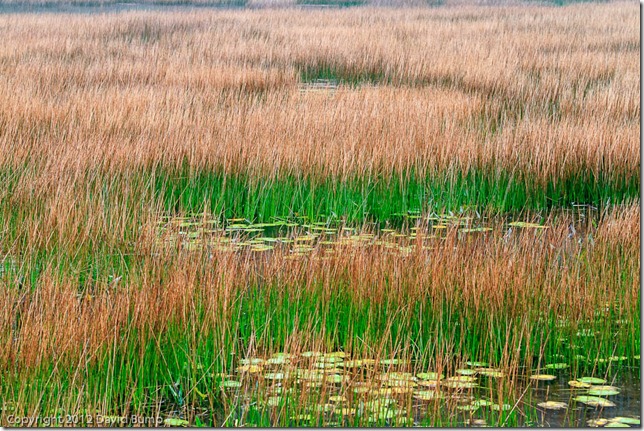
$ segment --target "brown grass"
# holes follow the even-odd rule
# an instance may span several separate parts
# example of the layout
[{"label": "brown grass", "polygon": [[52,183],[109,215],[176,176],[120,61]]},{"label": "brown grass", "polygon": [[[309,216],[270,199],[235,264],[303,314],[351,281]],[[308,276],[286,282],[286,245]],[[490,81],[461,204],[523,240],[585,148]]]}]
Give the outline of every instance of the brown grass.
[{"label": "brown grass", "polygon": [[[636,175],[639,169],[639,46],[636,9],[626,2],[605,5],[550,7],[513,7],[380,10],[365,8],[337,11],[265,11],[135,12],[103,16],[9,15],[0,17],[4,43],[0,51],[0,72],[4,77],[0,90],[0,164],[38,166],[38,175],[50,179],[89,169],[124,169],[129,166],[173,166],[184,161],[196,168],[220,168],[227,172],[289,172],[339,176],[398,172],[409,167],[428,172],[487,167],[526,174],[544,181],[584,170],[607,175]],[[329,92],[300,92],[299,69],[331,68],[337,77],[363,83]]]},{"label": "brown grass", "polygon": [[[0,189],[0,269],[0,402],[23,414],[95,410],[104,413],[165,415],[171,374],[188,367],[201,370],[187,378],[191,389],[209,381],[205,402],[190,394],[184,413],[191,419],[206,402],[211,412],[231,409],[212,377],[213,372],[231,372],[239,357],[285,351],[337,349],[378,358],[417,356],[446,371],[488,347],[511,378],[490,395],[500,398],[519,389],[519,377],[541,363],[558,323],[565,321],[571,335],[601,319],[636,320],[640,299],[639,206],[610,207],[587,233],[571,235],[567,216],[547,216],[550,230],[507,233],[500,225],[490,235],[463,240],[455,230],[425,249],[419,240],[408,256],[380,246],[356,247],[337,245],[298,259],[282,249],[259,257],[248,250],[236,253],[157,248],[156,236],[161,205],[142,172],[183,167],[189,172],[247,173],[258,180],[288,174],[338,179],[381,176],[385,180],[410,172],[451,175],[476,169],[522,175],[546,184],[589,172],[617,180],[639,176],[639,25],[634,4],[617,3],[561,7],[519,6],[322,10],[213,10],[85,15],[25,14],[0,15],[0,175],[11,185]],[[639,329],[625,326],[617,330],[624,350],[635,354]],[[609,351],[610,328],[589,356]],[[332,78],[322,90],[303,78]],[[424,325],[431,337],[416,339],[411,335]],[[145,380],[145,401],[133,401]],[[362,316],[360,322],[349,319],[347,309]],[[150,358],[158,360],[153,371],[146,371]]]}]

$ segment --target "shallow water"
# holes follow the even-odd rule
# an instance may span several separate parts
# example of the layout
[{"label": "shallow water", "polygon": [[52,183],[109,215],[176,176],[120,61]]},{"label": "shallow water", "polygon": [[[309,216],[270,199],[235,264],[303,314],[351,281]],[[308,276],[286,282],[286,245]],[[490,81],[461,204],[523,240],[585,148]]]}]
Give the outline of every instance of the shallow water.
[{"label": "shallow water", "polygon": [[640,418],[641,410],[641,383],[639,370],[626,367],[615,368],[615,373],[607,377],[607,384],[618,387],[621,392],[617,395],[606,397],[617,405],[615,407],[599,408],[589,407],[580,403],[576,403],[571,399],[585,392],[581,390],[571,390],[565,375],[561,375],[557,380],[549,384],[536,386],[532,390],[532,396],[534,400],[541,400],[562,401],[569,405],[569,409],[560,411],[550,410],[543,410],[540,416],[539,425],[551,427],[589,427],[588,420],[603,418],[608,419],[621,416]]},{"label": "shallow water", "polygon": [[[501,235],[506,242],[518,237],[518,233],[530,231],[538,236],[547,234],[551,226],[545,224],[547,217],[536,215],[528,216],[519,214],[493,218],[476,215],[435,214],[426,216],[406,213],[395,215],[390,221],[366,223],[359,227],[348,226],[336,218],[321,218],[317,221],[311,221],[304,217],[277,219],[268,223],[253,223],[245,219],[220,220],[215,218],[166,216],[159,221],[157,233],[157,246],[183,247],[188,250],[215,249],[219,251],[239,251],[244,249],[259,252],[266,252],[276,249],[284,249],[296,256],[337,245],[361,246],[370,245],[382,246],[406,254],[420,243],[423,248],[430,248],[442,239],[446,238],[449,232],[456,232],[459,240],[482,236]],[[597,222],[599,215],[596,209],[585,207],[561,211],[556,214],[565,218],[570,240],[592,241],[592,228]]]},{"label": "shallow water", "polygon": [[[328,353],[310,352],[317,356],[275,354],[266,358],[246,358],[233,374],[222,375],[222,390],[232,402],[231,418],[243,425],[253,425],[253,418],[264,417],[263,424],[284,425],[284,412],[289,403],[295,406],[287,425],[355,426],[368,424],[382,426],[412,426],[435,425],[437,413],[443,416],[438,424],[453,426],[504,426],[588,427],[595,424],[591,420],[605,419],[607,423],[620,416],[636,422],[640,417],[640,370],[616,363],[594,373],[593,377],[605,378],[606,384],[617,387],[620,394],[603,396],[603,400],[614,403],[611,407],[598,408],[586,406],[574,398],[586,395],[589,389],[573,389],[569,383],[574,378],[570,369],[543,370],[557,377],[550,381],[536,381],[529,378],[537,372],[533,370],[519,370],[519,377],[508,388],[506,371],[472,364],[450,373],[410,372],[415,367],[407,361],[393,359],[389,361],[352,360],[341,352]],[[567,405],[561,410],[551,410],[538,405],[545,401],[560,401]],[[274,419],[282,415],[282,421]]]},{"label": "shallow water", "polygon": [[221,5],[213,4],[191,4],[187,3],[169,4],[140,3],[134,2],[123,2],[103,4],[96,2],[88,2],[84,4],[53,3],[51,4],[36,4],[20,3],[0,4],[0,14],[37,13],[81,14],[94,14],[117,13],[135,11],[165,11],[169,12],[188,11],[195,11],[209,9],[215,10],[226,9],[243,9],[244,5],[228,4]]}]

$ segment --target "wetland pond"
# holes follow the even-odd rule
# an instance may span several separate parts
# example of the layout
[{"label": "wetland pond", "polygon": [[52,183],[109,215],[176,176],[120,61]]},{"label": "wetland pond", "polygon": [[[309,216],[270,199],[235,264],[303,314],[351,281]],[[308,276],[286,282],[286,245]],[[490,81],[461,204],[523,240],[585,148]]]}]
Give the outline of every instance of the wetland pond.
[{"label": "wetland pond", "polygon": [[[573,369],[569,364],[553,360],[535,369],[515,368],[511,370],[483,362],[454,363],[444,371],[424,369],[409,360],[358,358],[347,352],[307,352],[300,354],[277,353],[263,357],[249,357],[237,361],[234,373],[217,375],[222,394],[232,413],[223,421],[222,425],[359,426],[455,426],[640,427],[640,357],[596,357],[589,351],[575,359],[594,371],[589,374]],[[378,246],[403,255],[411,253],[416,248],[430,249],[451,234],[458,241],[499,235],[508,242],[521,231],[531,230],[537,235],[546,235],[552,227],[532,216],[527,222],[517,218],[490,219],[449,214],[422,216],[408,213],[400,215],[397,222],[371,225],[360,229],[347,226],[337,220],[311,221],[303,217],[276,219],[268,223],[253,223],[244,219],[219,220],[202,216],[188,217],[164,216],[157,227],[157,246],[190,251],[200,250],[233,252],[247,250],[260,256],[278,249],[286,253],[285,258],[298,259],[313,254],[320,258],[337,250],[337,246],[359,247]],[[566,219],[569,240],[581,243],[590,243],[598,215],[593,208],[578,208]],[[594,337],[592,331],[581,336]]]},{"label": "wetland pond", "polygon": [[[269,223],[255,223],[243,218],[221,219],[203,215],[187,216],[166,215],[162,217],[157,226],[157,245],[190,250],[207,249],[221,251],[238,251],[246,249],[256,252],[265,252],[280,248],[285,249],[295,257],[306,254],[314,250],[327,249],[337,245],[360,246],[380,246],[403,253],[408,253],[420,243],[422,248],[432,248],[432,243],[445,239],[449,232],[455,232],[461,239],[498,233],[500,229],[504,239],[509,240],[520,231],[546,232],[551,227],[542,223],[530,222],[510,216],[494,218],[489,217],[448,214],[432,214],[424,216],[412,212],[397,214],[387,223],[367,223],[358,228],[349,226],[336,218],[323,216],[317,221],[312,221],[305,217],[276,218]],[[590,227],[597,223],[598,215],[597,210],[591,207],[580,207],[563,214],[571,221],[569,226],[570,238],[579,241],[592,240],[592,234],[588,234]]]},{"label": "wetland pond", "polygon": [[[640,384],[639,369],[620,364],[627,358],[606,358],[594,376],[582,375],[578,376],[564,363],[547,364],[539,370],[521,370],[513,384],[507,385],[503,381],[512,378],[504,371],[483,362],[465,362],[462,367],[447,374],[433,371],[409,372],[411,363],[395,358],[382,360],[352,359],[343,352],[305,352],[300,355],[280,353],[265,358],[257,357],[241,359],[234,374],[220,376],[220,385],[225,398],[237,407],[227,424],[243,425],[249,418],[265,416],[269,424],[282,424],[286,415],[290,426],[354,426],[358,425],[391,426],[457,425],[464,426],[631,427],[640,427]],[[439,411],[443,422],[433,421]]]}]

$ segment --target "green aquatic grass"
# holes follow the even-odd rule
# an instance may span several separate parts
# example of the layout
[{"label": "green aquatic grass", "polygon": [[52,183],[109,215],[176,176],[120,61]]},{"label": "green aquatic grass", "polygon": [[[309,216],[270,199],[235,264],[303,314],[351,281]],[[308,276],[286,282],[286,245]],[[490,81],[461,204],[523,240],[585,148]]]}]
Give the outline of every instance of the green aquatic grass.
[{"label": "green aquatic grass", "polygon": [[[305,333],[312,338],[322,339],[328,351],[349,350],[358,355],[372,356],[374,346],[381,357],[388,357],[406,349],[410,351],[420,369],[433,368],[435,355],[440,354],[455,361],[461,358],[473,358],[498,365],[507,360],[506,344],[519,349],[522,362],[532,357],[532,366],[561,363],[569,364],[572,370],[555,367],[551,372],[559,375],[605,373],[610,364],[599,367],[592,359],[593,355],[604,358],[639,352],[639,315],[636,310],[629,313],[615,306],[581,327],[562,324],[556,313],[541,313],[547,303],[525,304],[534,312],[517,316],[504,309],[495,310],[494,314],[477,311],[455,298],[441,297],[419,298],[410,303],[404,299],[377,304],[350,294],[350,283],[340,274],[330,288],[320,280],[311,280],[316,288],[306,288],[307,295],[293,296],[291,292],[300,290],[282,280],[276,284],[255,281],[248,288],[239,290],[232,300],[232,307],[217,325],[204,327],[201,323],[209,316],[199,296],[194,297],[194,308],[188,319],[171,320],[167,326],[138,332],[128,328],[114,336],[121,341],[114,347],[106,347],[98,351],[86,367],[57,367],[55,361],[45,363],[28,374],[3,373],[0,401],[31,400],[22,406],[35,406],[44,414],[64,414],[73,410],[76,402],[107,415],[119,416],[131,411],[141,415],[156,415],[161,405],[164,417],[170,412],[191,423],[236,425],[235,419],[242,415],[246,424],[269,425],[275,420],[261,410],[230,412],[241,408],[217,389],[223,380],[219,373],[230,372],[252,344],[270,352],[281,351],[288,347],[291,333]],[[489,416],[506,425],[518,426],[527,420],[523,409],[503,416]],[[628,319],[630,330],[619,329],[617,341],[610,324],[616,318]],[[292,425],[291,416],[303,414],[303,405],[293,405],[279,424]],[[431,425],[456,425],[455,418],[431,418]],[[575,266],[578,271],[598,271],[588,262],[589,267]],[[508,403],[513,405],[516,395],[505,394]],[[594,337],[584,337],[582,329],[593,332]],[[629,356],[627,364],[639,365]],[[580,353],[589,358],[581,360],[575,356]],[[15,412],[27,415],[29,411]]]},{"label": "green aquatic grass", "polygon": [[[280,175],[275,177],[247,174],[226,174],[210,170],[195,171],[188,168],[173,170],[156,168],[135,170],[110,174],[89,172],[74,185],[79,195],[87,196],[89,202],[77,202],[78,208],[69,208],[71,216],[75,210],[88,221],[100,217],[104,219],[103,227],[125,225],[122,237],[105,236],[99,240],[91,236],[84,245],[89,249],[104,248],[118,248],[136,239],[138,229],[147,216],[155,212],[199,214],[207,211],[227,219],[243,218],[256,222],[271,222],[277,217],[305,216],[314,221],[336,219],[355,224],[400,220],[402,214],[426,212],[447,212],[476,211],[499,214],[546,210],[569,207],[573,203],[589,204],[598,207],[632,201],[639,197],[639,177],[595,177],[590,170],[540,184],[524,175],[492,170],[452,171],[422,176],[413,170],[384,176],[368,176],[342,179],[331,177]],[[0,179],[6,187],[0,202],[0,223],[7,228],[4,233],[7,242],[20,241],[27,244],[27,238],[17,238],[19,228],[28,220],[40,221],[45,217],[49,205],[60,197],[49,194],[43,194],[16,201],[15,194],[23,178],[29,176],[31,171],[26,169],[0,170]],[[47,244],[57,243],[54,236]]]},{"label": "green aquatic grass", "polygon": [[503,172],[472,171],[467,173],[451,172],[440,175],[420,176],[411,171],[386,177],[372,177],[341,180],[332,178],[322,179],[290,176],[273,178],[265,178],[242,175],[225,175],[214,172],[179,172],[158,171],[154,173],[155,196],[159,196],[166,211],[202,212],[206,207],[212,212],[228,218],[241,217],[260,222],[269,221],[274,217],[304,215],[314,220],[330,216],[346,218],[348,222],[386,221],[395,219],[399,213],[426,211],[460,211],[465,208],[500,213],[550,209],[570,206],[573,202],[600,206],[609,202],[625,202],[639,197],[639,182],[638,178],[624,179],[596,178],[589,172],[542,184]]},{"label": "green aquatic grass", "polygon": [[[509,308],[478,308],[449,293],[463,287],[457,280],[445,294],[411,300],[402,297],[380,302],[354,294],[355,282],[349,272],[339,272],[327,279],[311,279],[305,287],[283,278],[252,277],[241,289],[237,280],[229,281],[236,287],[226,309],[217,310],[222,319],[207,327],[201,323],[212,317],[200,295],[194,296],[190,313],[165,325],[136,330],[127,325],[113,336],[116,343],[93,352],[87,364],[71,361],[60,367],[55,355],[28,372],[17,367],[0,375],[0,404],[25,416],[35,410],[45,415],[62,415],[76,411],[78,405],[109,417],[135,413],[171,417],[202,425],[240,425],[235,420],[243,417],[246,424],[300,424],[289,418],[304,414],[303,405],[291,405],[278,420],[261,410],[245,410],[220,391],[221,373],[230,373],[250,348],[272,353],[289,348],[294,334],[306,334],[330,351],[341,350],[365,357],[393,358],[405,354],[423,371],[434,368],[437,356],[454,368],[466,361],[486,361],[493,367],[509,364],[508,345],[521,353],[516,359],[527,375],[550,364],[565,363],[568,369],[547,371],[558,376],[603,376],[612,374],[620,366],[639,367],[640,337],[638,309],[627,310],[617,301],[597,310],[594,320],[578,321],[564,308],[551,308],[547,298],[532,297],[519,314]],[[107,177],[98,175],[78,181],[79,193],[89,193],[96,212],[76,210],[80,226],[90,226],[92,218],[105,217],[105,226],[125,225],[122,234],[96,224],[87,238],[77,231],[52,230],[45,241],[31,241],[28,221],[43,219],[54,195],[18,202],[0,199],[3,244],[12,244],[12,263],[4,262],[0,279],[11,290],[37,292],[45,273],[72,281],[80,294],[119,290],[122,285],[134,289],[153,272],[162,284],[170,269],[184,265],[180,260],[155,261],[148,250],[137,249],[141,223],[164,212],[176,214],[208,212],[228,218],[240,217],[257,222],[273,222],[275,217],[302,216],[312,220],[345,219],[357,226],[366,221],[393,221],[405,214],[431,210],[438,212],[480,209],[496,213],[559,208],[574,201],[598,205],[635,198],[640,183],[573,179],[542,186],[502,174],[470,173],[421,178],[411,172],[390,177],[346,180],[282,177],[271,179],[188,171],[136,170]],[[639,272],[639,263],[618,244],[596,253],[590,247],[570,256],[552,257],[551,265],[559,265],[563,275],[575,273],[580,285],[604,283],[617,299],[627,294]],[[525,407],[491,422],[517,426],[527,422]],[[4,172],[9,196],[14,190],[22,172]],[[462,418],[435,417],[430,424],[447,426],[462,423]],[[512,405],[517,395],[501,391],[494,396]],[[209,280],[199,278],[207,271],[199,266],[197,284],[208,285]],[[414,286],[413,276],[407,286],[388,281],[402,291]],[[539,284],[522,286],[523,290],[539,292]],[[131,309],[127,317],[133,321],[137,312]],[[514,299],[509,295],[502,303],[511,304]]]}]

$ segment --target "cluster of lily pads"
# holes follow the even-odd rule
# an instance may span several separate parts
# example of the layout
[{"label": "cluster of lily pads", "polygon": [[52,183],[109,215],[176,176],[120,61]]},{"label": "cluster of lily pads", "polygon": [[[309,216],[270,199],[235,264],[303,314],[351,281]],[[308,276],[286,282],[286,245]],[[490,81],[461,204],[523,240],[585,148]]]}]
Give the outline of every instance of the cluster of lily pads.
[{"label": "cluster of lily pads", "polygon": [[[496,402],[489,398],[492,380],[507,378],[507,373],[484,362],[470,361],[446,376],[443,372],[432,370],[410,372],[412,363],[398,358],[386,359],[352,358],[344,352],[325,353],[310,351],[301,354],[277,353],[267,357],[252,357],[241,359],[232,373],[219,375],[219,385],[223,395],[239,411],[255,410],[277,421],[287,419],[289,425],[352,426],[361,425],[400,426],[421,425],[424,419],[438,408],[460,415],[462,424],[484,427],[494,414],[507,414],[516,409],[517,405]],[[607,398],[621,393],[619,387],[608,385],[606,379],[598,377],[580,377],[567,383],[572,393],[570,402],[600,409],[614,407],[615,403]],[[587,425],[615,427],[640,424],[637,418],[618,417],[610,419],[592,419]],[[536,405],[543,412],[568,409],[568,402],[546,400]],[[537,384],[559,380],[556,375],[535,372],[525,379]],[[560,371],[567,369],[567,364],[555,363],[544,366],[545,370]]]},{"label": "cluster of lily pads", "polygon": [[[235,405],[253,406],[270,415],[289,414],[290,424],[347,425],[365,424],[398,426],[419,424],[432,406],[447,404],[450,410],[467,416],[466,421],[472,425],[485,425],[485,419],[472,417],[473,413],[481,409],[491,412],[510,412],[514,406],[507,404],[501,404],[477,395],[475,389],[480,388],[484,394],[489,379],[502,379],[507,376],[501,369],[492,367],[483,362],[468,362],[448,376],[440,372],[431,370],[415,373],[409,372],[410,362],[399,359],[352,359],[343,352],[322,353],[318,352],[305,352],[300,355],[278,353],[266,358],[248,358],[240,360],[233,374],[221,375],[220,387],[227,398],[234,400]],[[297,400],[304,395],[317,398],[303,405]]]},{"label": "cluster of lily pads", "polygon": [[[618,404],[606,398],[620,394],[621,390],[617,386],[608,385],[606,378],[585,376],[566,382],[571,392],[570,401],[576,403],[584,405],[591,408],[601,409],[614,407]],[[587,424],[592,427],[604,426],[609,427],[628,427],[631,425],[640,425],[640,418],[624,417],[607,418],[600,418],[588,420]],[[569,408],[569,404],[562,401],[547,400],[537,404],[538,407],[545,410],[564,410]],[[534,374],[530,376],[530,380],[534,382],[551,382],[559,379],[555,374]],[[546,368],[552,370],[560,370],[568,368],[566,364],[560,363],[546,365]]]},{"label": "cluster of lily pads", "polygon": [[[391,225],[373,225],[371,232],[365,232],[353,227],[346,226],[337,219],[315,222],[310,221],[305,217],[298,217],[290,219],[279,219],[266,223],[253,223],[246,219],[236,218],[221,221],[211,217],[196,217],[165,216],[160,220],[157,232],[157,246],[180,248],[187,250],[199,250],[205,247],[218,251],[230,251],[249,250],[255,252],[265,252],[280,247],[286,247],[293,256],[305,255],[318,247],[338,245],[351,246],[375,245],[406,254],[410,253],[418,240],[421,240],[423,248],[431,248],[430,240],[445,238],[448,229],[456,229],[460,238],[470,234],[490,232],[493,228],[477,225],[477,220],[471,217],[444,215],[427,216],[417,219],[408,217],[395,228]],[[544,230],[547,226],[526,222],[514,221],[506,224],[508,234],[515,228]],[[417,225],[409,227],[410,220]]]}]

